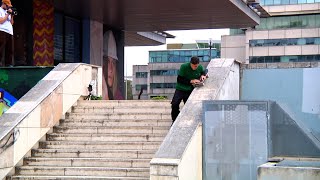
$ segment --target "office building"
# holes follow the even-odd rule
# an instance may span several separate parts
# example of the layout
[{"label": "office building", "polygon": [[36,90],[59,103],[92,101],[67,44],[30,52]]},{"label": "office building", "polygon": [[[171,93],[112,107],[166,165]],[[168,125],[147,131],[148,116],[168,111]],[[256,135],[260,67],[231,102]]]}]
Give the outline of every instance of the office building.
[{"label": "office building", "polygon": [[180,65],[186,62],[189,62],[192,56],[196,56],[200,58],[200,62],[205,68],[211,59],[218,58],[220,57],[220,41],[196,41],[196,43],[190,44],[167,44],[167,50],[149,51],[149,61],[148,65],[133,65],[133,81],[132,85],[133,99],[150,99],[160,96],[167,99],[171,99],[174,93],[175,89],[178,72]]},{"label": "office building", "polygon": [[[221,48],[221,58],[235,58],[246,63],[264,63],[287,62],[301,62],[320,61],[320,0],[261,0],[260,3],[270,16],[270,17],[261,18],[260,24],[256,26],[240,29],[231,29],[230,35],[222,37]],[[257,6],[253,2],[252,7]]]}]

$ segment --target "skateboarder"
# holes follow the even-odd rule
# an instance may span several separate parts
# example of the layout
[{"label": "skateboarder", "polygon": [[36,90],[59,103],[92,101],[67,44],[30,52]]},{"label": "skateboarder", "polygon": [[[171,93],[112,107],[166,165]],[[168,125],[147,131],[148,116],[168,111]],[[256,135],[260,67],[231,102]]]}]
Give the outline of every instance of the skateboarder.
[{"label": "skateboarder", "polygon": [[205,80],[206,78],[206,74],[204,69],[202,65],[199,64],[200,62],[198,57],[195,56],[191,58],[190,62],[182,64],[180,67],[179,73],[177,79],[176,89],[173,98],[171,102],[172,112],[171,110],[172,123],[172,125],[180,112],[180,110],[179,106],[182,100],[185,104],[191,93],[194,88],[193,84],[200,83],[200,82]]}]

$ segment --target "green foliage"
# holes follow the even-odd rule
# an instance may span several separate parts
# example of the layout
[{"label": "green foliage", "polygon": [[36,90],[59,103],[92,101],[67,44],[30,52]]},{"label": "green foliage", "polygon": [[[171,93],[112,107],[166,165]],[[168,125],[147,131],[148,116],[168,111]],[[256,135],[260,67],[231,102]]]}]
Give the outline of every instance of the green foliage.
[{"label": "green foliage", "polygon": [[153,100],[166,100],[168,98],[165,96],[156,96],[151,98]]},{"label": "green foliage", "polygon": [[130,80],[126,80],[125,83],[126,83],[127,93],[127,100],[132,100],[133,99],[132,90],[132,81]]},{"label": "green foliage", "polygon": [[92,100],[102,100],[102,96],[93,96],[92,94],[91,99]]}]

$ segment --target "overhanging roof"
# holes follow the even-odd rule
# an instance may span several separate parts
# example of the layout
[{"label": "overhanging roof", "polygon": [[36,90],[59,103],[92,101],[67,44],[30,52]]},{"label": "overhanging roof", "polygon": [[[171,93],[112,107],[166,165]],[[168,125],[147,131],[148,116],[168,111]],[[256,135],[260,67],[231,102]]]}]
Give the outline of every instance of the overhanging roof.
[{"label": "overhanging roof", "polygon": [[121,30],[130,31],[155,31],[178,30],[205,29],[222,28],[236,28],[253,27],[259,23],[259,16],[241,0],[164,0],[54,0],[55,8],[75,17],[88,18],[101,22],[107,25]]},{"label": "overhanging roof", "polygon": [[125,31],[125,46],[148,46],[161,45],[166,43],[166,38],[174,38],[174,36],[165,32],[160,32],[156,31],[150,32],[137,32]]}]

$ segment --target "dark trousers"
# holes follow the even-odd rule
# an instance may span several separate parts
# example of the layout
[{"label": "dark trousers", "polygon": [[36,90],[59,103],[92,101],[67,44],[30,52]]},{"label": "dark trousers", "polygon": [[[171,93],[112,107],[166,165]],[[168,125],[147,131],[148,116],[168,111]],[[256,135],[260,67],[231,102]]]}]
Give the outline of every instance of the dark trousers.
[{"label": "dark trousers", "polygon": [[[9,66],[14,65],[13,62],[13,37],[12,35],[2,31],[0,31],[0,66]],[[2,58],[3,58],[3,53],[5,53],[4,61]]]},{"label": "dark trousers", "polygon": [[172,112],[171,110],[172,124],[173,124],[180,112],[180,108],[179,106],[182,100],[185,104],[188,99],[192,91],[184,91],[178,90],[176,89],[172,100],[171,102]]}]

